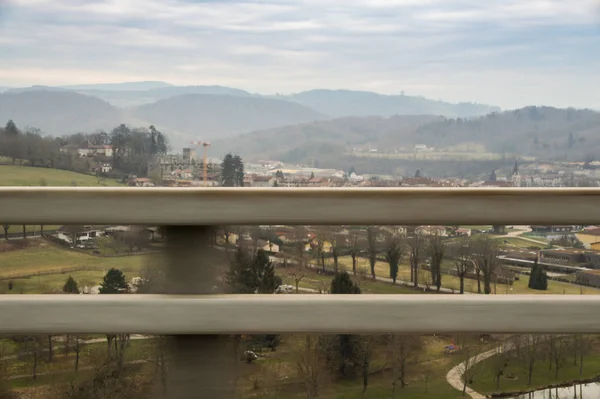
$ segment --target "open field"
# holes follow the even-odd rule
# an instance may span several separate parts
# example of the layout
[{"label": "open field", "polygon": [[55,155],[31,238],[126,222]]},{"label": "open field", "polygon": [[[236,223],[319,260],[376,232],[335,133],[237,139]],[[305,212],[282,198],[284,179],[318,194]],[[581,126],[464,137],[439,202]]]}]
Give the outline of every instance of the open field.
[{"label": "open field", "polygon": [[42,185],[53,186],[121,186],[117,181],[109,179],[100,179],[95,176],[57,169],[7,165],[2,165],[0,168],[0,186],[38,186]]},{"label": "open field", "polygon": [[[72,275],[81,285],[94,285],[99,283],[107,270],[114,267],[123,270],[128,278],[138,275],[141,269],[155,258],[156,254],[137,255],[118,257],[100,257],[69,250],[41,239],[28,239],[37,242],[36,246],[25,249],[0,253],[0,278],[4,279],[0,284],[0,293],[39,293],[60,290],[68,275]],[[14,285],[12,290],[8,291],[8,281],[11,277]]]},{"label": "open field", "polygon": [[[591,294],[596,295],[600,294],[600,289],[575,285],[551,280],[548,281],[548,290],[544,291],[533,290],[528,288],[528,277],[521,275],[519,280],[514,282],[512,286],[497,284],[496,289],[496,294],[571,294],[575,295],[584,294]],[[458,292],[460,285],[460,278],[443,273],[442,278],[442,287],[453,289]],[[376,276],[389,277],[389,266],[387,263],[378,261],[375,266]],[[410,281],[410,269],[408,264],[404,263],[399,266],[398,280]],[[370,268],[368,259],[364,258],[357,258],[357,270],[363,270],[369,273]],[[473,279],[465,279],[465,291],[470,292],[477,292],[477,281]],[[346,270],[352,271],[352,261],[350,256],[339,257],[340,265],[344,266]],[[431,281],[430,273],[422,270],[419,274],[419,281],[422,285],[427,281]],[[451,267],[451,263],[446,263],[444,267]],[[492,292],[494,292],[494,284],[492,284]]]}]

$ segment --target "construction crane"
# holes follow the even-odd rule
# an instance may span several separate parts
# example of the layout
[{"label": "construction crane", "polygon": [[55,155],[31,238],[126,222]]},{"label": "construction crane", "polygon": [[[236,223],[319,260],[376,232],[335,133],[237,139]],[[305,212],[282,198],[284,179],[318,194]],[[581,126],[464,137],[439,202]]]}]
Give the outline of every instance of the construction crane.
[{"label": "construction crane", "polygon": [[210,147],[211,143],[207,141],[196,141],[191,143],[191,145],[195,146],[195,148],[202,146],[203,148],[203,182],[205,187],[207,186],[208,168],[208,161],[207,157],[208,147]]}]

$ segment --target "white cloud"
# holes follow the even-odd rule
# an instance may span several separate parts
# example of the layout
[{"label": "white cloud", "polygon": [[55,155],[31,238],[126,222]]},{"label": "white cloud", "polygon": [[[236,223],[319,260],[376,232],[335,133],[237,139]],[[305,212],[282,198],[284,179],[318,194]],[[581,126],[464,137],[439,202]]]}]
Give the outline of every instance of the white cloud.
[{"label": "white cloud", "polygon": [[103,82],[130,80],[166,80],[178,84],[212,84],[231,85],[258,92],[289,92],[321,87],[373,90],[389,93],[405,92],[456,101],[481,101],[509,107],[532,103],[592,105],[600,104],[599,95],[588,89],[600,85],[598,74],[600,33],[597,3],[593,0],[554,1],[550,0],[500,0],[496,1],[464,0],[257,0],[188,2],[181,0],[12,0],[0,23],[0,57],[0,85],[57,84]]}]

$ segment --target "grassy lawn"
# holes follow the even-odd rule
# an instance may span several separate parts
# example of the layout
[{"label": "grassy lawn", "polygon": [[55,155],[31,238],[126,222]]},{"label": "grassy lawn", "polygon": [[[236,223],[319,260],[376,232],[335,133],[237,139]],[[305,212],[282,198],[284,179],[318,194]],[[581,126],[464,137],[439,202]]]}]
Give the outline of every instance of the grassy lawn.
[{"label": "grassy lawn", "polygon": [[[512,286],[497,284],[496,289],[496,294],[571,294],[575,295],[584,294],[600,294],[600,289],[588,287],[582,287],[577,285],[549,280],[548,283],[548,290],[544,291],[533,290],[528,288],[528,276],[520,276],[520,280],[514,282]],[[453,289],[458,292],[460,285],[460,278],[443,273],[442,278],[442,287]],[[389,277],[389,265],[384,262],[377,262],[375,268],[376,276]],[[398,280],[410,281],[410,267],[406,264],[401,264],[399,267]],[[470,292],[477,292],[477,281],[472,279],[465,279],[465,291]],[[370,270],[368,259],[364,258],[357,258],[357,269],[366,271]],[[352,261],[350,256],[339,257],[340,266],[343,265],[346,270],[352,270]],[[420,283],[431,280],[429,272],[421,271],[419,277]],[[452,267],[449,262],[442,266],[446,268]],[[494,284],[492,284],[492,292],[494,292]]]},{"label": "grassy lawn", "polygon": [[[409,361],[407,369],[407,387],[396,389],[396,397],[408,399],[455,399],[460,397],[460,393],[448,384],[445,377],[449,369],[461,361],[459,355],[444,355],[444,347],[452,340],[448,337],[436,336],[422,336],[423,350],[418,357]],[[289,340],[284,339],[281,348],[267,360],[260,360],[255,364],[247,367],[257,367],[254,371],[245,376],[246,381],[242,383],[241,396],[262,399],[275,397],[285,399],[300,399],[306,397],[296,375],[294,364],[289,360],[294,358],[293,352],[289,350]],[[357,378],[352,381],[337,381],[329,379],[320,390],[320,398],[334,399],[391,398],[393,377],[385,360],[385,350],[377,351],[376,361],[372,365],[367,392],[362,393],[362,378]],[[253,388],[250,381],[258,375],[263,375],[261,368],[278,363],[282,364],[285,377],[280,387],[280,392],[267,395],[262,389],[258,391]],[[488,347],[482,344],[481,352]]]},{"label": "grassy lawn", "polygon": [[[23,229],[22,225],[10,225],[8,232],[11,234],[15,233],[22,234]],[[28,234],[33,232],[38,233],[41,231],[40,225],[26,225],[25,227]],[[61,225],[44,225],[44,231],[56,230],[63,226]],[[0,232],[3,238],[4,231],[3,228]]]},{"label": "grassy lawn", "polygon": [[[287,269],[283,268],[278,268],[276,272],[282,279],[284,284],[295,286],[295,282],[292,274],[296,273],[298,275],[302,273],[305,275],[299,283],[299,287],[304,288],[308,288],[316,290],[329,290],[333,276],[321,275],[312,270],[306,270],[300,271],[296,268],[292,268],[288,267]],[[379,281],[374,281],[367,277],[353,277],[353,280],[360,286],[362,293],[367,294],[418,294],[423,292],[410,288]]]},{"label": "grassy lawn", "polygon": [[600,375],[600,355],[597,350],[584,357],[584,362],[583,373],[580,377],[579,370],[579,366],[574,365],[572,356],[567,356],[564,366],[559,369],[559,376],[556,380],[554,368],[550,371],[548,359],[544,361],[538,360],[535,365],[532,380],[532,385],[528,387],[528,376],[522,365],[518,360],[514,359],[509,360],[508,365],[503,375],[515,375],[517,378],[513,380],[500,377],[500,388],[497,389],[494,374],[494,363],[495,359],[490,358],[477,364],[475,374],[474,383],[470,386],[479,393],[486,394],[502,391],[508,392],[521,391],[540,389],[553,384],[566,383],[576,380],[593,378]]},{"label": "grassy lawn", "polygon": [[64,170],[23,166],[3,165],[0,168],[0,186],[40,186],[44,181],[47,186],[120,186],[121,184],[114,180],[108,179],[99,179],[94,176]]},{"label": "grassy lawn", "polygon": [[[114,267],[123,270],[128,278],[138,275],[142,267],[158,255],[152,254],[127,256],[121,257],[100,257],[69,250],[40,239],[39,245],[25,249],[0,253],[0,278],[6,278],[15,277],[13,290],[9,293],[34,293],[47,292],[60,289],[70,273],[81,285],[92,285],[100,282],[107,270]],[[8,293],[8,281],[1,281],[0,286],[0,293]],[[57,273],[31,276],[24,278],[16,278],[28,274],[51,272],[53,271]],[[70,271],[74,268],[84,268],[87,270]]]}]

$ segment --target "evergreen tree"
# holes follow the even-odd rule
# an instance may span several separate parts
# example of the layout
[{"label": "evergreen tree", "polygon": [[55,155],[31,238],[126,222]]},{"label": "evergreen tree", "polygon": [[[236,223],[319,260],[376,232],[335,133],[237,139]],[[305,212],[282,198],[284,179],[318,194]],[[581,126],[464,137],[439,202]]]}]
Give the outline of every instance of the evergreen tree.
[{"label": "evergreen tree", "polygon": [[102,294],[116,294],[129,291],[129,287],[127,283],[124,275],[122,271],[118,269],[112,268],[106,273],[100,286],[99,293]]},{"label": "evergreen tree", "polygon": [[331,283],[331,288],[330,290],[331,294],[360,294],[361,292],[360,288],[353,282],[348,273],[344,271],[336,274]]},{"label": "evergreen tree", "polygon": [[234,187],[235,176],[234,163],[232,154],[228,152],[225,156],[221,164],[221,185],[225,187]]},{"label": "evergreen tree", "polygon": [[512,175],[518,175],[519,173],[518,162],[516,158],[514,163]]},{"label": "evergreen tree", "polygon": [[239,187],[243,187],[244,185],[244,165],[242,160],[240,156],[238,155],[237,155],[233,157],[234,184],[234,186]]},{"label": "evergreen tree", "polygon": [[354,172],[356,175],[356,171],[354,166],[351,166],[348,171],[348,176],[352,175]]},{"label": "evergreen tree", "polygon": [[541,290],[547,290],[547,284],[548,286],[547,278],[547,274],[539,264],[537,259],[536,259],[532,268],[530,275],[528,286],[530,289]]},{"label": "evergreen tree", "polygon": [[316,176],[314,176],[314,172],[311,172],[310,179],[312,179]]},{"label": "evergreen tree", "polygon": [[252,258],[247,251],[242,248],[238,248],[234,258],[230,264],[230,268],[226,276],[226,280],[231,293],[273,293],[277,287],[281,285],[282,281],[280,277],[276,275],[273,263],[269,261],[268,254],[263,250],[259,250]]},{"label": "evergreen tree", "polygon": [[496,170],[493,170],[490,175],[489,181],[494,182],[498,181],[497,180],[497,177],[495,171]]},{"label": "evergreen tree", "polygon": [[19,130],[13,120],[9,120],[6,125],[5,127],[5,131],[8,135],[13,136],[15,136],[19,134]]},{"label": "evergreen tree", "polygon": [[419,169],[417,169],[415,173],[415,177],[414,175],[415,178],[420,178],[421,176],[421,170]]},{"label": "evergreen tree", "polygon": [[[329,349],[327,352],[328,362],[341,378],[348,379],[354,378],[363,365],[360,362],[362,346],[360,336],[344,334],[329,338]],[[342,272],[336,274],[331,283],[330,294],[360,294],[361,290],[352,280],[350,276],[347,272]]]},{"label": "evergreen tree", "polygon": [[63,292],[67,293],[78,294],[79,294],[79,291],[77,283],[73,278],[72,276],[69,276],[62,288]]}]

